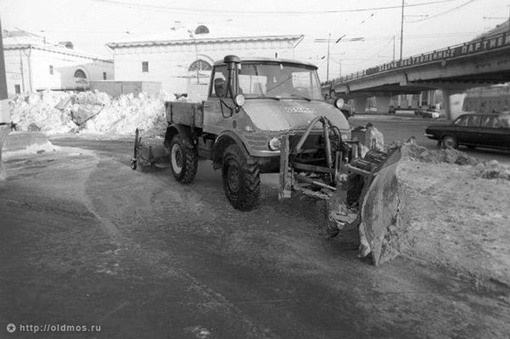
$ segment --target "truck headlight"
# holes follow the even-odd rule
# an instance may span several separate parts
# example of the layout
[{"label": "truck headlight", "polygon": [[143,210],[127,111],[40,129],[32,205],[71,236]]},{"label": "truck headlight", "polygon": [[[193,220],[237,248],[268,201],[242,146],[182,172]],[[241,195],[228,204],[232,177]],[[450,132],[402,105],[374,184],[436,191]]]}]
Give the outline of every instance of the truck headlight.
[{"label": "truck headlight", "polygon": [[349,138],[349,136],[345,133],[341,133],[341,138],[343,142],[344,140],[344,142],[348,140]]},{"label": "truck headlight", "polygon": [[343,107],[345,102],[344,103],[344,99],[340,98],[339,98],[334,101],[334,106],[338,108],[339,109]]},{"label": "truck headlight", "polygon": [[280,138],[275,137],[268,141],[268,146],[271,151],[275,151],[280,150],[281,146],[281,142]]}]

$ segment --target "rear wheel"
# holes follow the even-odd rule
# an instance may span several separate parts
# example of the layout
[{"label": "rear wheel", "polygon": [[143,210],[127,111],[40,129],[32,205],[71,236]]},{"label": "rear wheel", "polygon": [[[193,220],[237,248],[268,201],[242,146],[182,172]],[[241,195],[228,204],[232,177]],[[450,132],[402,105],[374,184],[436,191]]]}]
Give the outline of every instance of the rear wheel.
[{"label": "rear wheel", "polygon": [[198,163],[197,154],[193,148],[185,145],[185,140],[179,133],[172,138],[172,140],[170,144],[169,153],[172,173],[175,179],[179,182],[185,184],[192,183],[197,173]]},{"label": "rear wheel", "polygon": [[253,209],[257,206],[260,194],[260,171],[257,162],[251,157],[244,154],[236,143],[227,147],[223,154],[223,164],[222,171],[223,185],[226,197],[234,208],[243,211],[248,211]]},{"label": "rear wheel", "polygon": [[442,147],[445,148],[454,148],[454,149],[458,147],[458,144],[456,138],[452,136],[444,136],[442,140]]}]

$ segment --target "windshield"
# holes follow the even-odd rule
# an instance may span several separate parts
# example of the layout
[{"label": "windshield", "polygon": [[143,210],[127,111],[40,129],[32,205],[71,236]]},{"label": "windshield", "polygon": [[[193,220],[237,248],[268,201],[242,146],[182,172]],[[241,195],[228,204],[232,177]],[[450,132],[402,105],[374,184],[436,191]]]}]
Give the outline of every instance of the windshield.
[{"label": "windshield", "polygon": [[281,63],[259,63],[257,64],[241,64],[238,79],[241,92],[247,99],[254,98],[267,98],[290,99],[301,98],[307,100],[323,100],[320,83],[315,68],[309,66]]}]

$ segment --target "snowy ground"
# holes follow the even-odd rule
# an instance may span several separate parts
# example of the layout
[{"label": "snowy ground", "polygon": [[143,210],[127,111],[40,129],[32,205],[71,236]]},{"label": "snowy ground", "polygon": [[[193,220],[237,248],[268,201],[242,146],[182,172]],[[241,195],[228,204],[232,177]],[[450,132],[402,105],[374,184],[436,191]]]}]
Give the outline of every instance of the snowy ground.
[{"label": "snowy ground", "polygon": [[481,162],[455,150],[444,150],[430,151],[415,144],[410,144],[405,150],[404,160],[397,172],[397,177],[400,183],[401,202],[400,211],[402,223],[394,235],[398,235],[402,254],[420,261],[436,264],[470,280],[480,287],[505,291],[507,302],[510,288],[510,249],[508,245],[510,238],[510,168],[495,161],[489,162]]}]

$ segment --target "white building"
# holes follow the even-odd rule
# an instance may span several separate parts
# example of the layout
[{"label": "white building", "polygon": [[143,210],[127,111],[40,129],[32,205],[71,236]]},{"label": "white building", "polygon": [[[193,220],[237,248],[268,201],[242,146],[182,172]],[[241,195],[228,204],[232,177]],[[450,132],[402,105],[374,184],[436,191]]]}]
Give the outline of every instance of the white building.
[{"label": "white building", "polygon": [[23,31],[3,31],[3,37],[4,53],[6,68],[7,84],[9,96],[27,91],[54,90],[78,90],[89,89],[89,80],[102,80],[113,79],[113,61],[89,54],[74,50],[72,42],[58,43],[47,42],[45,38]]},{"label": "white building", "polygon": [[186,93],[191,100],[199,101],[205,98],[209,81],[210,71],[214,62],[222,59],[226,55],[232,54],[240,57],[253,56],[287,58],[294,58],[294,48],[303,40],[303,35],[275,35],[241,36],[225,29],[211,28],[201,25],[192,29],[182,28],[174,28],[165,34],[158,36],[153,35],[143,39],[120,42],[113,42],[106,45],[112,50],[114,56],[115,76],[115,81],[157,81],[161,82],[163,90],[171,94],[182,94]]}]

